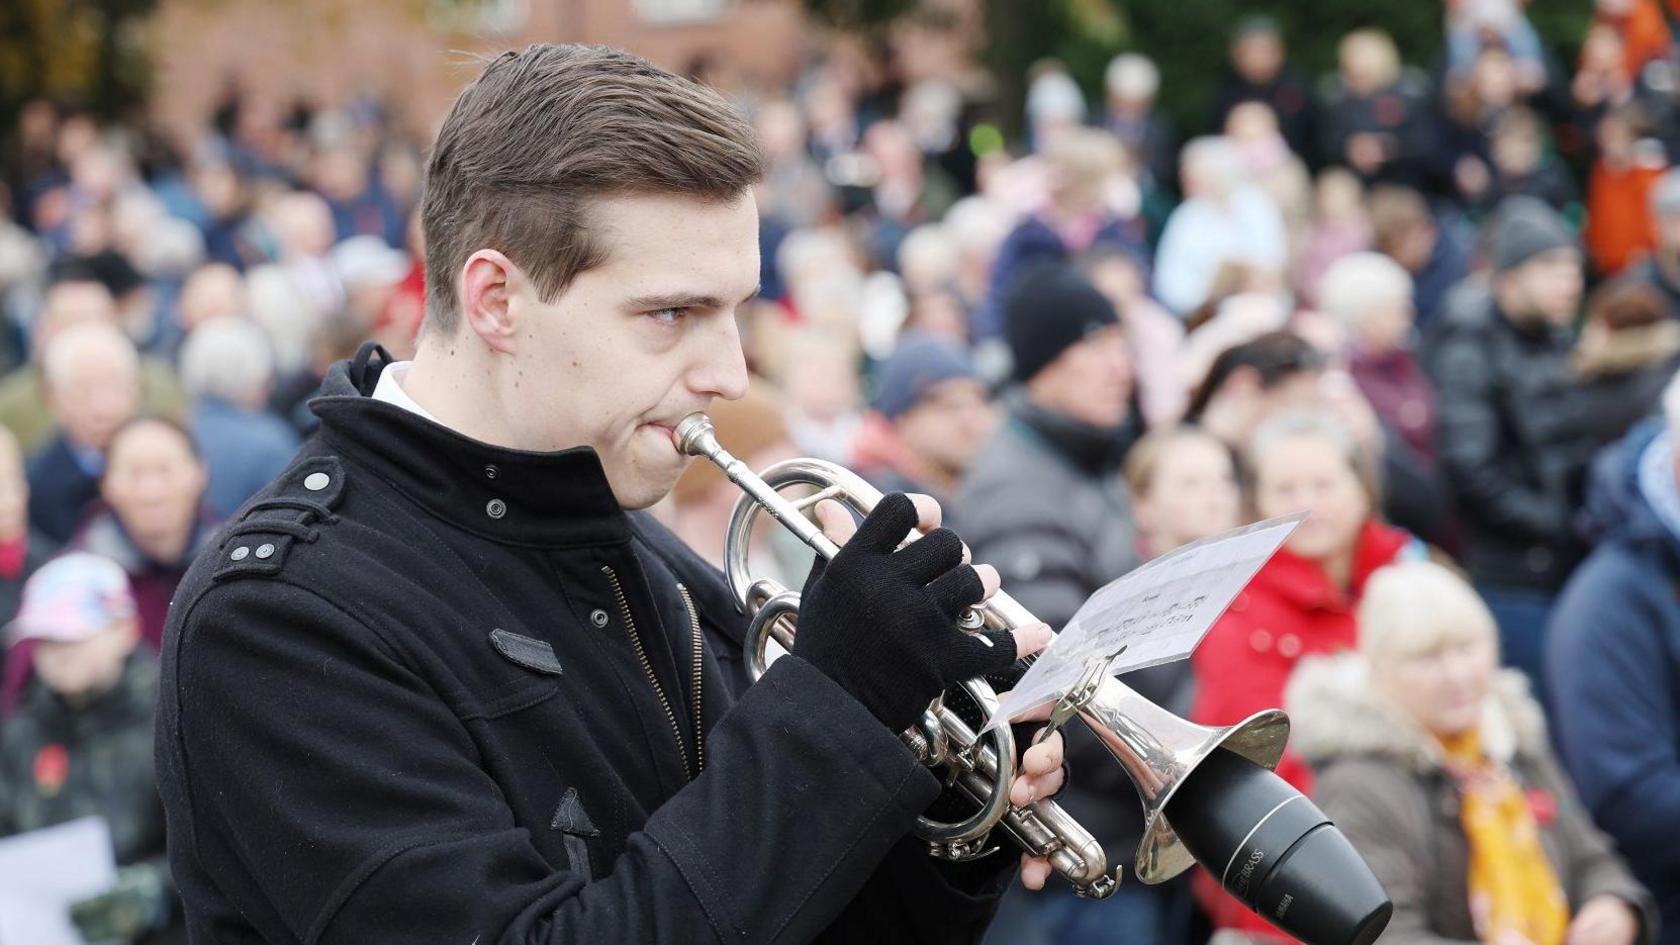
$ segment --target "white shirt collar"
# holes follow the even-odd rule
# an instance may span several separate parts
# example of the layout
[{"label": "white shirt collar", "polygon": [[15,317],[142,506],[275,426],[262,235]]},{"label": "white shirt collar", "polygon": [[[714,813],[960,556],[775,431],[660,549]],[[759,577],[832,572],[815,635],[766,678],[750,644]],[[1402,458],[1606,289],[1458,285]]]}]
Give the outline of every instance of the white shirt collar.
[{"label": "white shirt collar", "polygon": [[429,421],[442,425],[440,421],[416,402],[401,386],[402,379],[412,365],[411,360],[387,364],[381,372],[372,395],[373,399],[384,401],[405,409]]}]

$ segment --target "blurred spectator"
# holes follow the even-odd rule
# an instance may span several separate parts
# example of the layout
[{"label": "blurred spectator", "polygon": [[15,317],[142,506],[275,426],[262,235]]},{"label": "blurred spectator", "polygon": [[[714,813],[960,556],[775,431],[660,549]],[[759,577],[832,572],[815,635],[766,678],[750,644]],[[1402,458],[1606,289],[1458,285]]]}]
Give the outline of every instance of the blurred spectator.
[{"label": "blurred spectator", "polygon": [[48,562],[26,585],[20,617],[9,628],[14,641],[33,641],[38,674],[17,712],[0,729],[0,837],[40,829],[86,816],[101,816],[110,830],[118,872],[113,890],[71,905],[70,919],[81,936],[90,941],[159,944],[184,938],[166,857],[164,813],[157,794],[153,758],[153,722],[158,689],[157,664],[150,655],[136,651],[138,636],[135,605],[121,568],[95,555],[76,553]]},{"label": "blurred spectator", "polygon": [[1437,218],[1420,192],[1399,186],[1382,185],[1372,189],[1369,201],[1375,248],[1396,261],[1411,275],[1418,328],[1429,330],[1440,317],[1448,291],[1468,275],[1472,251],[1468,240],[1462,237],[1452,220]]},{"label": "blurred spectator", "polygon": [[1296,258],[1312,216],[1312,180],[1303,162],[1288,149],[1287,142],[1281,135],[1275,113],[1263,102],[1247,102],[1236,106],[1228,113],[1223,133],[1236,150],[1243,177],[1264,192],[1282,216],[1288,237],[1288,259]]},{"label": "blurred spectator", "polygon": [[1137,400],[1145,425],[1151,428],[1172,425],[1182,416],[1188,396],[1178,369],[1179,351],[1185,339],[1184,325],[1147,294],[1146,271],[1136,256],[1113,248],[1096,249],[1080,258],[1079,265],[1086,276],[1113,304],[1124,326],[1136,372]]},{"label": "blurred spectator", "polygon": [[1465,195],[1474,198],[1474,204],[1483,211],[1490,210],[1506,197],[1521,195],[1536,197],[1560,212],[1578,213],[1579,192],[1567,169],[1548,152],[1547,131],[1538,115],[1527,108],[1512,108],[1501,114],[1493,126],[1489,146],[1489,172],[1487,184],[1479,193]]},{"label": "blurred spectator", "polygon": [[[777,402],[777,392],[762,381],[755,381],[743,397],[734,401],[716,400],[707,411],[721,445],[757,473],[776,463],[799,455]],[[733,510],[742,493],[713,463],[698,462],[688,465],[671,494],[672,529],[692,548],[717,567],[724,567],[726,534]],[[777,576],[786,582],[797,583],[797,575],[787,567],[775,567],[784,542],[791,534],[767,515],[760,515],[747,552],[755,574]]]},{"label": "blurred spectator", "polygon": [[1087,117],[1087,105],[1077,82],[1060,62],[1046,60],[1034,66],[1028,85],[1025,105],[1030,149],[1036,153],[1043,153],[1054,147],[1064,138],[1074,133],[1084,125]]},{"label": "blurred spectator", "polygon": [[1620,41],[1619,72],[1630,82],[1637,78],[1647,63],[1666,57],[1671,51],[1673,39],[1658,0],[1596,0],[1594,14],[1595,28],[1601,26],[1611,31]]},{"label": "blurred spectator", "polygon": [[1544,716],[1520,672],[1497,670],[1498,640],[1492,615],[1464,581],[1439,564],[1414,560],[1374,573],[1358,610],[1358,654],[1304,662],[1287,690],[1295,748],[1317,770],[1315,799],[1370,864],[1395,906],[1383,940],[1418,945],[1457,941],[1508,942],[1589,942],[1617,945],[1654,942],[1655,915],[1649,894],[1637,884],[1582,807],[1548,744]]},{"label": "blurred spectator", "polygon": [[1622,437],[1634,424],[1656,411],[1663,389],[1680,365],[1680,324],[1661,293],[1647,283],[1623,277],[1600,285],[1588,299],[1587,313],[1571,364],[1582,384],[1590,415],[1589,424],[1594,445],[1606,445]]},{"label": "blurred spectator", "polygon": [[879,265],[889,267],[896,262],[899,245],[912,228],[941,218],[958,197],[954,183],[937,166],[927,163],[909,132],[898,121],[884,120],[871,125],[864,137],[864,151],[872,159],[875,171],[866,215],[872,225],[870,244]]},{"label": "blurred spectator", "polygon": [[1120,141],[1141,171],[1146,172],[1145,189],[1170,192],[1175,188],[1177,139],[1170,117],[1155,106],[1161,82],[1159,68],[1148,56],[1136,52],[1120,54],[1109,61],[1105,74],[1105,86],[1107,101],[1104,125]]},{"label": "blurred spectator", "polygon": [[957,250],[957,268],[951,288],[960,304],[970,317],[970,333],[973,337],[979,330],[978,315],[985,307],[995,261],[1002,245],[1011,232],[1013,224],[1008,212],[991,199],[977,195],[963,198],[953,205],[943,222],[944,229],[954,242]]},{"label": "blurred spectator", "polygon": [[1186,318],[1211,300],[1236,291],[1281,287],[1281,275],[1288,258],[1288,236],[1279,209],[1262,191],[1244,181],[1240,155],[1228,138],[1199,138],[1186,145],[1181,160],[1181,181],[1186,197],[1169,219],[1159,245],[1154,276],[1154,293],[1173,313]]},{"label": "blurred spectator", "polygon": [[116,562],[127,573],[136,601],[141,641],[154,651],[160,648],[167,607],[190,562],[212,535],[212,524],[203,503],[208,475],[189,434],[172,421],[144,416],[125,425],[111,441],[106,471],[99,485],[104,507],[76,536],[71,548],[91,552]]},{"label": "blurred spectator", "polygon": [[907,336],[877,371],[872,402],[855,441],[851,467],[885,492],[928,493],[950,508],[966,470],[995,428],[996,417],[978,373],[965,352],[944,341],[926,337]]},{"label": "blurred spectator", "polygon": [[1671,839],[1680,833],[1680,676],[1674,671],[1680,647],[1680,602],[1673,590],[1680,578],[1680,468],[1673,445],[1680,427],[1680,386],[1676,384],[1664,396],[1664,418],[1639,427],[1598,461],[1587,509],[1605,537],[1574,575],[1560,596],[1549,626],[1548,667],[1560,750],[1592,816],[1612,836],[1640,879],[1656,894],[1661,904],[1663,945],[1680,944],[1680,854]]},{"label": "blurred spectator", "polygon": [[55,336],[43,355],[42,374],[48,402],[59,432],[29,460],[29,520],[52,541],[67,542],[99,492],[98,482],[106,467],[106,453],[117,430],[139,412],[142,406],[138,356],[129,340],[114,327],[95,323],[71,326]]},{"label": "blurred spectator", "polygon": [[30,528],[27,513],[29,494],[22,451],[11,433],[0,426],[0,626],[16,615],[21,599],[24,582],[58,550],[56,544]]},{"label": "blurred spectator", "polygon": [[195,270],[183,283],[178,302],[178,323],[183,335],[191,335],[199,326],[212,319],[228,317],[245,318],[249,316],[250,306],[243,277],[234,267],[224,264],[210,264]]},{"label": "blurred spectator", "polygon": [[760,104],[755,117],[755,126],[767,159],[767,172],[759,188],[759,204],[761,213],[781,226],[798,228],[816,224],[825,213],[831,200],[829,185],[820,168],[805,150],[805,121],[796,105],[784,99],[774,99]]},{"label": "blurred spectator", "polygon": [[1320,291],[1320,310],[1336,319],[1347,331],[1348,371],[1383,423],[1398,434],[1416,455],[1434,465],[1435,394],[1413,351],[1415,337],[1411,279],[1402,267],[1379,253],[1356,253],[1337,260],[1325,274]]},{"label": "blurred spectator", "polygon": [[1588,180],[1584,241],[1595,270],[1602,275],[1614,275],[1654,249],[1657,239],[1652,199],[1656,184],[1666,170],[1668,162],[1661,144],[1647,136],[1646,122],[1642,110],[1629,104],[1609,110],[1597,124],[1597,155]]},{"label": "blurred spectator", "polygon": [[361,344],[368,339],[371,326],[348,313],[344,317],[333,319],[320,326],[311,341],[309,362],[302,369],[288,373],[277,373],[269,409],[302,436],[312,431],[318,420],[308,407],[308,402],[318,390],[329,367],[338,361],[353,358]]},{"label": "blurred spectator", "polygon": [[[57,335],[75,325],[91,323],[113,326],[118,324],[117,312],[109,290],[97,282],[77,278],[55,283],[48,290],[41,311],[32,327],[31,361],[0,379],[0,423],[12,431],[27,454],[35,452],[50,439],[54,431],[54,416],[49,408],[47,386],[40,364],[45,352]],[[142,401],[147,412],[179,417],[185,399],[168,363],[142,356],[139,364]]]},{"label": "blurred spectator", "polygon": [[1518,0],[1459,0],[1449,18],[1447,34],[1447,65],[1449,81],[1457,80],[1472,70],[1480,54],[1490,48],[1505,50],[1510,56],[1515,67],[1516,86],[1524,97],[1538,92],[1545,86],[1547,78],[1544,52],[1539,35],[1523,13]]},{"label": "blurred spectator", "polygon": [[819,330],[811,330],[791,337],[788,342],[784,370],[779,377],[791,437],[802,454],[844,464],[850,458],[854,441],[862,422],[862,404],[857,366],[861,357],[855,346]]},{"label": "blurred spectator", "polygon": [[322,198],[306,192],[287,192],[273,199],[262,211],[263,222],[276,244],[276,261],[252,268],[247,274],[253,318],[266,330],[275,346],[276,361],[281,373],[290,373],[307,362],[310,341],[322,322],[346,304],[345,288],[327,258],[335,238],[330,208]]},{"label": "blurred spectator", "polygon": [[1338,49],[1338,76],[1328,95],[1323,114],[1324,153],[1330,162],[1348,165],[1366,182],[1379,180],[1412,184],[1421,178],[1420,162],[1427,144],[1424,109],[1427,91],[1420,79],[1403,71],[1397,50],[1390,36],[1377,30],[1358,30],[1343,36]]},{"label": "blurred spectator", "polygon": [[210,474],[205,502],[216,519],[229,518],[242,503],[287,467],[299,443],[296,432],[265,409],[273,386],[273,363],[266,337],[255,324],[243,319],[224,316],[203,323],[189,337],[181,355],[181,380],[192,402],[189,414],[193,438]]},{"label": "blurred spectator", "polygon": [[1264,16],[1249,16],[1239,22],[1230,42],[1228,67],[1216,93],[1211,126],[1223,128],[1230,110],[1242,102],[1259,101],[1269,105],[1278,118],[1279,125],[1293,152],[1309,160],[1316,158],[1317,141],[1312,97],[1307,81],[1288,64],[1284,37],[1275,20]]},{"label": "blurred spectator", "polygon": [[1501,46],[1490,46],[1478,52],[1471,72],[1466,76],[1448,84],[1443,97],[1444,114],[1439,124],[1440,140],[1432,150],[1436,176],[1451,183],[1453,195],[1466,204],[1474,205],[1483,200],[1492,184],[1492,137],[1500,119],[1520,103],[1515,64],[1508,50]]},{"label": "blurred spectator", "polygon": [[1063,260],[1098,247],[1113,247],[1143,254],[1143,236],[1138,219],[1121,217],[1109,204],[1111,191],[1124,168],[1123,151],[1112,135],[1092,129],[1072,130],[1046,151],[1044,158],[1050,179],[1047,203],[1016,226],[999,248],[991,273],[989,305],[975,324],[975,336],[983,339],[999,337],[1004,331],[1001,307],[1019,277],[1037,262]]},{"label": "blurred spectator", "polygon": [[[1194,427],[1180,426],[1155,430],[1145,435],[1129,450],[1122,470],[1132,501],[1133,517],[1139,532],[1139,559],[1148,560],[1190,543],[1242,525],[1242,501],[1233,454],[1227,446],[1207,432]],[[1155,671],[1168,695],[1160,704],[1179,715],[1188,715],[1193,697],[1192,677],[1188,660]]]},{"label": "blurred spectator", "polygon": [[1541,685],[1542,632],[1553,595],[1584,552],[1572,526],[1592,442],[1590,412],[1570,363],[1575,340],[1572,327],[1582,296],[1582,259],[1573,234],[1555,211],[1532,197],[1514,197],[1502,204],[1492,222],[1491,252],[1494,274],[1488,291],[1470,291],[1457,298],[1458,309],[1447,313],[1429,367],[1440,396],[1436,442],[1447,480],[1456,497],[1466,537],[1464,564],[1499,622],[1504,659]]},{"label": "blurred spectator", "polygon": [[1241,451],[1254,428],[1269,416],[1295,408],[1309,407],[1317,402],[1322,374],[1329,361],[1326,355],[1289,331],[1273,331],[1220,352],[1192,395],[1184,420],[1210,432],[1234,450]]},{"label": "blurred spectator", "polygon": [[[1354,612],[1372,572],[1407,555],[1420,555],[1423,549],[1409,534],[1380,522],[1374,473],[1356,439],[1325,413],[1287,412],[1258,426],[1249,442],[1244,462],[1252,511],[1261,519],[1309,512],[1279,551],[1260,570],[1211,629],[1191,658],[1196,694],[1191,719],[1205,725],[1231,725],[1257,711],[1281,705],[1288,678],[1302,657],[1344,651],[1356,643]],[[1204,873],[1197,873],[1197,893],[1215,926],[1264,935],[1273,928],[1224,892]],[[1312,790],[1311,772],[1298,756],[1289,751],[1277,767],[1278,774],[1305,792]]]},{"label": "blurred spectator", "polygon": [[[952,513],[977,562],[994,564],[1015,598],[1053,628],[1062,628],[1091,593],[1135,567],[1139,559],[1129,503],[1119,467],[1140,430],[1131,408],[1133,372],[1124,332],[1110,302],[1066,264],[1046,264],[1024,275],[1005,302],[1007,335],[1013,356],[1013,380],[1020,385],[1007,396],[1008,418],[971,465]],[[1007,893],[987,940],[998,943],[1173,940],[1165,891],[1127,880],[1116,895],[1099,903],[1080,900],[1063,884],[1034,894],[1022,888]],[[1065,731],[1071,762],[1090,775],[1069,785],[1060,802],[1109,849],[1133,849],[1142,833],[1140,806],[1125,776],[1087,730]],[[1131,681],[1152,700],[1171,698],[1172,671],[1132,674]]]},{"label": "blurred spectator", "polygon": [[346,144],[324,148],[314,156],[312,174],[315,186],[330,208],[336,240],[340,242],[358,234],[379,237],[389,246],[402,246],[406,220],[396,203],[372,175],[368,166],[356,149]]},{"label": "blurred spectator", "polygon": [[1371,248],[1373,239],[1372,221],[1365,205],[1363,189],[1356,175],[1341,167],[1330,167],[1319,173],[1315,186],[1313,216],[1296,264],[1294,284],[1303,304],[1318,305],[1320,280],[1333,262],[1346,255]]},{"label": "blurred spectator", "polygon": [[1650,197],[1650,210],[1654,226],[1655,246],[1649,257],[1629,270],[1632,275],[1658,288],[1665,296],[1672,312],[1680,314],[1680,169],[1671,169],[1663,174],[1652,187]]}]

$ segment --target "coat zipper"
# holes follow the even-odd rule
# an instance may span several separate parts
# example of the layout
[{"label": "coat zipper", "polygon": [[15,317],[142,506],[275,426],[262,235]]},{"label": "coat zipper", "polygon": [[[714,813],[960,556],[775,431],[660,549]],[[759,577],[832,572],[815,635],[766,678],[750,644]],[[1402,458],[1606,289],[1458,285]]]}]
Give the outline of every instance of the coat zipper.
[{"label": "coat zipper", "polygon": [[653,689],[670,724],[677,743],[685,776],[690,781],[695,776],[684,744],[680,725],[668,699],[658,681],[637,630],[619,578],[610,566],[602,565],[601,570],[609,579],[618,602],[623,621],[637,657]]},{"label": "coat zipper", "polygon": [[692,665],[691,680],[691,705],[695,752],[695,769],[697,775],[704,768],[702,718],[703,637],[699,619],[690,592],[680,581],[677,586],[685,604],[690,621]]}]

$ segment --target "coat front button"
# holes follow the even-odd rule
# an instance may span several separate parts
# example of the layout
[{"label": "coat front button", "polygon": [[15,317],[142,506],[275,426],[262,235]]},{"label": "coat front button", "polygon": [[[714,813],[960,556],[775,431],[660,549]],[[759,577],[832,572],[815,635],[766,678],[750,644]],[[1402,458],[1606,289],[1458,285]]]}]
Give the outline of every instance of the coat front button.
[{"label": "coat front button", "polygon": [[597,628],[602,628],[606,626],[609,620],[609,616],[605,610],[601,609],[594,609],[590,615],[590,619],[593,625]]},{"label": "coat front button", "polygon": [[1266,652],[1270,650],[1272,646],[1272,635],[1266,630],[1262,628],[1253,631],[1250,636],[1249,641],[1252,648],[1257,652]]},{"label": "coat front button", "polygon": [[507,511],[506,504],[503,500],[497,499],[491,499],[486,506],[486,514],[493,519],[499,519],[503,518]]},{"label": "coat front button", "polygon": [[1278,638],[1277,649],[1280,655],[1292,659],[1300,654],[1302,648],[1300,638],[1293,633],[1285,633]]},{"label": "coat front button", "polygon": [[485,465],[483,472],[486,478],[493,480],[499,477],[499,469],[495,464]]}]

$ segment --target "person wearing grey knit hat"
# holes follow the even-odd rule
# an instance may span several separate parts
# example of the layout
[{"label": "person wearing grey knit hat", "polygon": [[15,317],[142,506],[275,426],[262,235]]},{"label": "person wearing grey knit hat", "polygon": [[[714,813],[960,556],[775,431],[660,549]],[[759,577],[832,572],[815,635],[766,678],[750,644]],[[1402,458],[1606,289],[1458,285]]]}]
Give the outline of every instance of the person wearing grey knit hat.
[{"label": "person wearing grey knit hat", "polygon": [[1493,283],[1495,298],[1501,313],[1514,324],[1547,324],[1559,326],[1569,325],[1578,313],[1584,287],[1582,268],[1583,255],[1573,231],[1556,211],[1535,197],[1513,196],[1500,203],[1491,224],[1493,228],[1490,251],[1494,272]]},{"label": "person wearing grey knit hat", "polygon": [[966,352],[942,340],[919,333],[905,336],[877,370],[871,406],[854,441],[851,466],[884,492],[928,493],[943,503],[953,496],[965,471],[991,434],[997,418],[978,371]]},{"label": "person wearing grey knit hat", "polygon": [[1597,432],[1581,420],[1591,403],[1571,364],[1577,336],[1573,326],[1582,298],[1584,257],[1569,229],[1552,209],[1533,198],[1518,196],[1501,202],[1490,225],[1488,253],[1494,268],[1487,290],[1469,284],[1448,307],[1431,348],[1429,372],[1437,387],[1436,443],[1446,481],[1453,491],[1463,530],[1465,568],[1499,623],[1503,660],[1529,674],[1543,697],[1543,630],[1553,597],[1586,549],[1573,525]]},{"label": "person wearing grey knit hat", "polygon": [[1547,204],[1537,198],[1528,196],[1512,196],[1500,204],[1493,222],[1491,255],[1494,269],[1499,272],[1507,272],[1542,254],[1562,250],[1579,251],[1579,244],[1574,233],[1560,215]]}]

